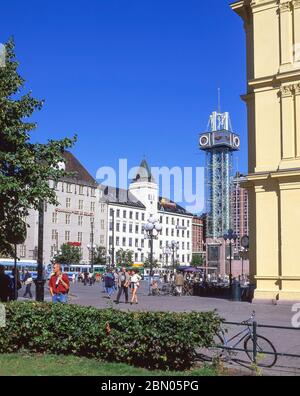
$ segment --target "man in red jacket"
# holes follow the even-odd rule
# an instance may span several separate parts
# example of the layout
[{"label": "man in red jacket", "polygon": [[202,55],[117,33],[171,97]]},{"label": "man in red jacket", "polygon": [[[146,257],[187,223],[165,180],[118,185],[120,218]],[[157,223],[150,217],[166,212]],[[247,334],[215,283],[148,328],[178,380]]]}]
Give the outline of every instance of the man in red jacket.
[{"label": "man in red jacket", "polygon": [[52,302],[55,303],[67,303],[68,299],[68,293],[70,288],[70,284],[69,279],[67,274],[62,273],[61,266],[58,262],[54,266],[54,273],[51,277],[49,283],[50,293],[52,297]]}]

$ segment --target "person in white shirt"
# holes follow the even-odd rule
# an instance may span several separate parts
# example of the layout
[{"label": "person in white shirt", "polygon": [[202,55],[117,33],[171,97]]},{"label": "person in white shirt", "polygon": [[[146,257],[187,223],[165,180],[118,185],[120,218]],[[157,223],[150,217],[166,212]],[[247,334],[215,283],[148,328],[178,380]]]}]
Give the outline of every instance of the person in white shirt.
[{"label": "person in white shirt", "polygon": [[131,305],[135,303],[136,304],[138,304],[138,300],[137,295],[138,289],[140,286],[141,276],[136,272],[138,271],[134,270],[133,269],[131,277],[132,293]]}]

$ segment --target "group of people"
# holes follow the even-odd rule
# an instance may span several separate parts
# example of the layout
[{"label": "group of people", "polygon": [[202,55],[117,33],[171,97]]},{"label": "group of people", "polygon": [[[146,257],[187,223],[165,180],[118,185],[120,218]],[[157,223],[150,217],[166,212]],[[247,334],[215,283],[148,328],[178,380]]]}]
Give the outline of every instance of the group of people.
[{"label": "group of people", "polygon": [[17,300],[19,291],[24,285],[25,289],[23,296],[25,299],[28,295],[30,299],[32,296],[31,287],[33,283],[33,279],[29,271],[27,269],[20,277],[19,271],[12,270],[10,275],[5,273],[5,267],[2,265],[0,265],[0,301],[5,302]]},{"label": "group of people", "polygon": [[138,304],[138,292],[142,278],[139,274],[137,270],[133,270],[127,271],[124,266],[119,273],[117,270],[108,269],[103,277],[105,289],[107,294],[108,298],[112,298],[115,292],[118,291],[115,303],[119,305],[122,294],[124,294],[125,298],[125,303],[129,303],[129,289],[131,292],[131,299],[130,304]]}]

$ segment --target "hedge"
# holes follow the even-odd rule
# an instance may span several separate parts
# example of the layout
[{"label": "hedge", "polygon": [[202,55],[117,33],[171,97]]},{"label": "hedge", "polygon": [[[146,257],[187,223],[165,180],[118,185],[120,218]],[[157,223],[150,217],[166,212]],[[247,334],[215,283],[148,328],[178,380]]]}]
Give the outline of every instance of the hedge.
[{"label": "hedge", "polygon": [[214,334],[219,330],[221,320],[216,312],[188,313],[134,312],[126,312],[110,309],[102,310],[72,305],[56,305],[40,303],[23,303],[13,302],[6,305],[6,327],[0,330],[0,353],[10,353],[25,350],[36,353],[45,353],[82,356],[96,358],[110,362],[121,362],[151,369],[178,370],[188,369],[193,365],[195,358],[195,348],[212,346]]}]

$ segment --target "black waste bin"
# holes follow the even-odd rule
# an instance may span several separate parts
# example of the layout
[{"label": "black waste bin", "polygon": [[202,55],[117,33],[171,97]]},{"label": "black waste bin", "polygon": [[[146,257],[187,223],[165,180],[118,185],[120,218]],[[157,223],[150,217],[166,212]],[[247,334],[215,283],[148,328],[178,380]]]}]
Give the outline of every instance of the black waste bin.
[{"label": "black waste bin", "polygon": [[236,281],[234,281],[232,282],[231,293],[231,300],[234,301],[241,301],[242,290],[241,289],[240,282]]}]

